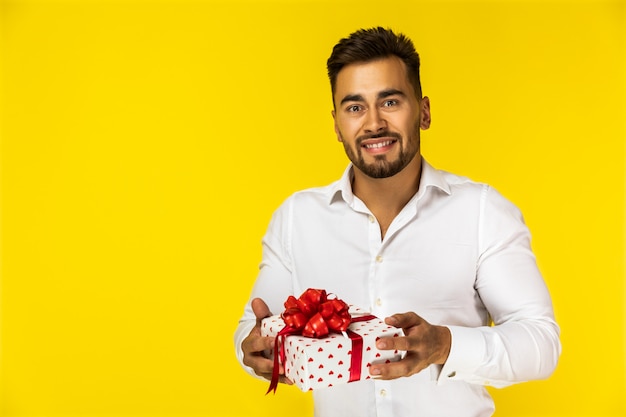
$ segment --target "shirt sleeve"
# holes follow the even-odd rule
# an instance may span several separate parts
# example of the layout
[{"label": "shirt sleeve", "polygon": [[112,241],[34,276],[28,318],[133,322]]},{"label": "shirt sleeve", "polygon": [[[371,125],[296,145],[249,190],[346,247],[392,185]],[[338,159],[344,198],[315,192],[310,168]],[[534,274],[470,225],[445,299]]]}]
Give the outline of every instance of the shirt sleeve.
[{"label": "shirt sleeve", "polygon": [[501,387],[523,381],[547,378],[555,369],[561,350],[558,325],[555,321],[550,295],[536,264],[530,245],[530,234],[518,209],[493,189],[485,185],[482,191],[478,228],[478,257],[475,287],[491,317],[494,325],[489,327],[469,328],[457,326],[448,326],[452,335],[452,347],[447,361],[441,369],[437,381],[442,384],[449,380],[461,380],[471,383]]},{"label": "shirt sleeve", "polygon": [[259,378],[252,369],[243,364],[243,352],[240,345],[256,324],[256,318],[251,307],[251,301],[255,298],[261,298],[266,302],[272,314],[279,314],[284,309],[283,302],[293,293],[292,274],[292,267],[289,244],[290,240],[290,226],[292,207],[290,198],[274,213],[262,242],[262,259],[259,269],[259,274],[253,287],[252,291],[234,335],[236,355],[241,366],[251,375]]}]

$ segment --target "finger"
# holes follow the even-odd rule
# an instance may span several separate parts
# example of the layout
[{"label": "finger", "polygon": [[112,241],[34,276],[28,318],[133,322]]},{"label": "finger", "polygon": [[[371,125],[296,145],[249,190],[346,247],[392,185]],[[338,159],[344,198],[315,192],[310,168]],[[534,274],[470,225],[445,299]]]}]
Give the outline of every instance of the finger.
[{"label": "finger", "polygon": [[[288,378],[284,376],[280,376],[279,379],[279,383],[283,383],[288,385],[292,385],[295,383]],[[257,376],[258,375],[268,380],[268,381],[272,379],[272,375],[271,373],[259,374],[257,372]]]},{"label": "finger", "polygon": [[[274,361],[261,356],[256,355],[252,355],[244,358],[244,364],[252,368],[256,374],[268,380],[272,380],[274,365]],[[281,363],[279,366],[279,382],[291,385],[294,383],[292,381],[284,375],[285,371],[284,367]]]},{"label": "finger", "polygon": [[[257,355],[248,355],[243,358],[243,364],[253,369],[256,374],[262,376],[266,377],[267,374],[271,378],[274,363],[273,360],[264,357],[260,355],[256,354]],[[279,369],[279,372],[283,369]]]},{"label": "finger", "polygon": [[403,313],[395,314],[385,319],[386,324],[399,328],[406,329],[421,324],[424,320],[419,316],[413,312]]},{"label": "finger", "polygon": [[398,343],[398,339],[402,339],[405,337],[396,336],[398,337],[383,337],[376,341],[376,348],[380,350],[407,350],[404,348],[399,348],[400,344],[403,346],[407,344],[402,342]]},{"label": "finger", "polygon": [[417,335],[413,335],[409,336],[389,337],[380,338],[376,343],[376,347],[380,350],[390,350],[409,351],[414,350],[419,348],[422,339]]},{"label": "finger", "polygon": [[275,338],[262,336],[261,337],[260,332],[258,329],[254,329],[249,336],[244,339],[242,343],[242,350],[244,354],[251,353],[261,352],[265,350],[269,350],[274,348],[274,344]]},{"label": "finger", "polygon": [[254,313],[257,319],[262,319],[268,317],[272,315],[267,305],[262,298],[254,298],[251,303],[251,306]]},{"label": "finger", "polygon": [[400,361],[383,364],[375,364],[371,366],[369,372],[376,379],[389,380],[412,375],[420,371],[426,367],[419,359],[417,355],[406,354],[408,355]]}]

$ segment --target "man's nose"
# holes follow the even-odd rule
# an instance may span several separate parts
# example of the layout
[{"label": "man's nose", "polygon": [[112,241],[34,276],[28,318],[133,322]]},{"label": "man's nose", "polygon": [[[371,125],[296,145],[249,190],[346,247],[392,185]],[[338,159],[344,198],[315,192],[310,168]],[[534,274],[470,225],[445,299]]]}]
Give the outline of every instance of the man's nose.
[{"label": "man's nose", "polygon": [[376,132],[386,129],[386,122],[380,113],[378,109],[373,109],[367,112],[366,118],[364,126],[364,130],[369,133]]}]

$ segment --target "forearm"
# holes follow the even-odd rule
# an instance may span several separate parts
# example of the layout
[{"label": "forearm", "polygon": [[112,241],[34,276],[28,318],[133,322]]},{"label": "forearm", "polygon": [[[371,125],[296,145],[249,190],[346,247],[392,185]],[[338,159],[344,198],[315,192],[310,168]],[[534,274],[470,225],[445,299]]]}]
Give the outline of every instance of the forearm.
[{"label": "forearm", "polygon": [[552,318],[530,319],[509,322],[498,326],[490,327],[469,328],[456,326],[448,326],[452,335],[452,342],[449,356],[439,375],[438,384],[446,381],[461,380],[471,383],[501,387],[524,381],[547,378],[555,369],[561,349],[558,327]]}]

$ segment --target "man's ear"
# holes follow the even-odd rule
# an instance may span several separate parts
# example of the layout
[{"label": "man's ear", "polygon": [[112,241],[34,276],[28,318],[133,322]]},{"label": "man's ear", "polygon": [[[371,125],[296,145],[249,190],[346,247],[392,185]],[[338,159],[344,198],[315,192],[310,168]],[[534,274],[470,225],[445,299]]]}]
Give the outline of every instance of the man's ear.
[{"label": "man's ear", "polygon": [[429,128],[431,123],[430,101],[428,97],[424,96],[420,101],[420,129],[425,130]]},{"label": "man's ear", "polygon": [[332,109],[331,114],[332,115],[334,122],[334,128],[337,138],[338,141],[341,142],[343,141],[338,127],[336,115],[336,111]]}]

